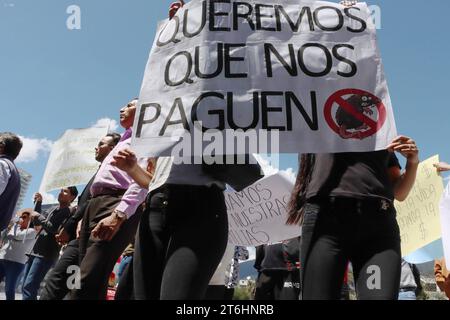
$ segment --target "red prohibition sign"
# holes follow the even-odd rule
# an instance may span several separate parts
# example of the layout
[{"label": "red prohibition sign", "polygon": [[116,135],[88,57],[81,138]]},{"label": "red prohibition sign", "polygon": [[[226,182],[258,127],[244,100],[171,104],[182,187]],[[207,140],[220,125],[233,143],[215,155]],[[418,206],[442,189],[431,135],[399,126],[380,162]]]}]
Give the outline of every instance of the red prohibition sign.
[{"label": "red prohibition sign", "polygon": [[[382,128],[386,120],[386,108],[382,101],[374,95],[366,91],[358,89],[343,89],[333,94],[327,101],[324,108],[324,113],[325,119],[332,130],[341,136],[341,129],[332,115],[332,107],[336,104],[348,114],[358,121],[362,122],[368,129],[367,130],[359,131],[357,135],[350,137],[356,139],[364,139],[373,135]],[[375,103],[371,104],[376,106],[378,114],[378,119],[375,120],[361,112],[355,106],[348,102],[344,97],[350,95],[355,95],[363,97],[368,97]]]}]

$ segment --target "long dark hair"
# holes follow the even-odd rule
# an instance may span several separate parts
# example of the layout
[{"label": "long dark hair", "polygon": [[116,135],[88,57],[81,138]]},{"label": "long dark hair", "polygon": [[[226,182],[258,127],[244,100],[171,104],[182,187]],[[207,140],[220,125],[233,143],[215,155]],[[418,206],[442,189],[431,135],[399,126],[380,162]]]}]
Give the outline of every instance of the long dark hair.
[{"label": "long dark hair", "polygon": [[291,225],[301,225],[303,221],[304,207],[306,203],[306,195],[308,186],[311,180],[312,173],[315,161],[315,154],[302,154],[299,158],[299,170],[294,188],[291,197],[288,208],[288,219],[286,224]]}]

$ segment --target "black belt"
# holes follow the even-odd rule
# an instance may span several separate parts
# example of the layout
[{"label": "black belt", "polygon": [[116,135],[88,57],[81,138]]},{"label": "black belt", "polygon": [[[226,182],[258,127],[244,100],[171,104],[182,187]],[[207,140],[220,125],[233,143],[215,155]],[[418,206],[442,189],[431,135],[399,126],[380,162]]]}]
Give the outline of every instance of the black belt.
[{"label": "black belt", "polygon": [[164,185],[150,192],[147,196],[145,201],[148,207],[156,207],[151,205],[152,202],[159,204],[155,206],[167,206],[169,198],[171,194],[182,194],[188,197],[194,194],[201,194],[206,197],[207,197],[213,194],[218,194],[223,195],[223,190],[218,186],[214,184],[210,186],[200,185],[202,186],[188,185],[164,184]]},{"label": "black belt", "polygon": [[346,197],[328,197],[328,204],[333,206],[344,205],[348,205],[356,207],[356,208],[373,210],[374,209],[384,211],[388,211],[394,207],[393,202],[386,199],[368,198],[362,199]]},{"label": "black belt", "polygon": [[211,186],[201,185],[186,185],[170,184],[166,184],[153,191],[152,190],[152,194],[157,193],[164,193],[172,191],[186,190],[193,191],[200,191],[198,192],[205,191],[223,191],[218,185],[214,184],[210,185]]},{"label": "black belt", "polygon": [[98,190],[94,190],[97,192],[93,198],[96,198],[102,196],[123,196],[127,190],[125,189],[115,189],[101,188]]}]

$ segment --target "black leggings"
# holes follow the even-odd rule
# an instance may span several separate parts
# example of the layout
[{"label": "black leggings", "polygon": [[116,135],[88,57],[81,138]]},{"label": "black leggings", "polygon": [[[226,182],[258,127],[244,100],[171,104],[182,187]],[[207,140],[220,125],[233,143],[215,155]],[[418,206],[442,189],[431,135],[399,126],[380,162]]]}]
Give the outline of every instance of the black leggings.
[{"label": "black leggings", "polygon": [[396,218],[395,209],[390,205],[386,209],[386,203],[379,200],[368,200],[358,201],[353,199],[337,198],[324,201],[315,200],[306,204],[301,246],[302,280],[302,300],[339,300],[344,277],[348,260],[352,263],[358,299],[363,300],[396,300],[398,296],[401,268],[400,233]]},{"label": "black leggings", "polygon": [[142,217],[136,238],[133,264],[134,274],[134,294],[136,300],[194,300],[203,299],[209,282],[222,258],[227,244],[228,234],[228,225],[226,209],[222,189],[216,188],[171,185],[164,187],[147,198],[146,209]]}]

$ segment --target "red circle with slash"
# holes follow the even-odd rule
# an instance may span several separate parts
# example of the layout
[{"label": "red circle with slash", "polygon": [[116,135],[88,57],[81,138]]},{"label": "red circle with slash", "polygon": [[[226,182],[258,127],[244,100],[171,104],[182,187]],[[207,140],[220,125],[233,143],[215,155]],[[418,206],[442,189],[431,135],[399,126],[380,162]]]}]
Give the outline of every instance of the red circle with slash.
[{"label": "red circle with slash", "polygon": [[[367,125],[369,129],[365,131],[360,131],[359,139],[363,139],[372,136],[382,128],[386,120],[386,108],[382,101],[374,95],[366,91],[358,89],[343,89],[333,94],[327,101],[324,108],[324,113],[325,119],[332,130],[340,136],[340,129],[332,115],[332,108],[334,104],[337,104],[353,117]],[[373,101],[379,101],[376,105],[378,113],[378,120],[375,120],[357,111],[354,107],[343,98],[349,95],[358,95],[371,97]]]}]

